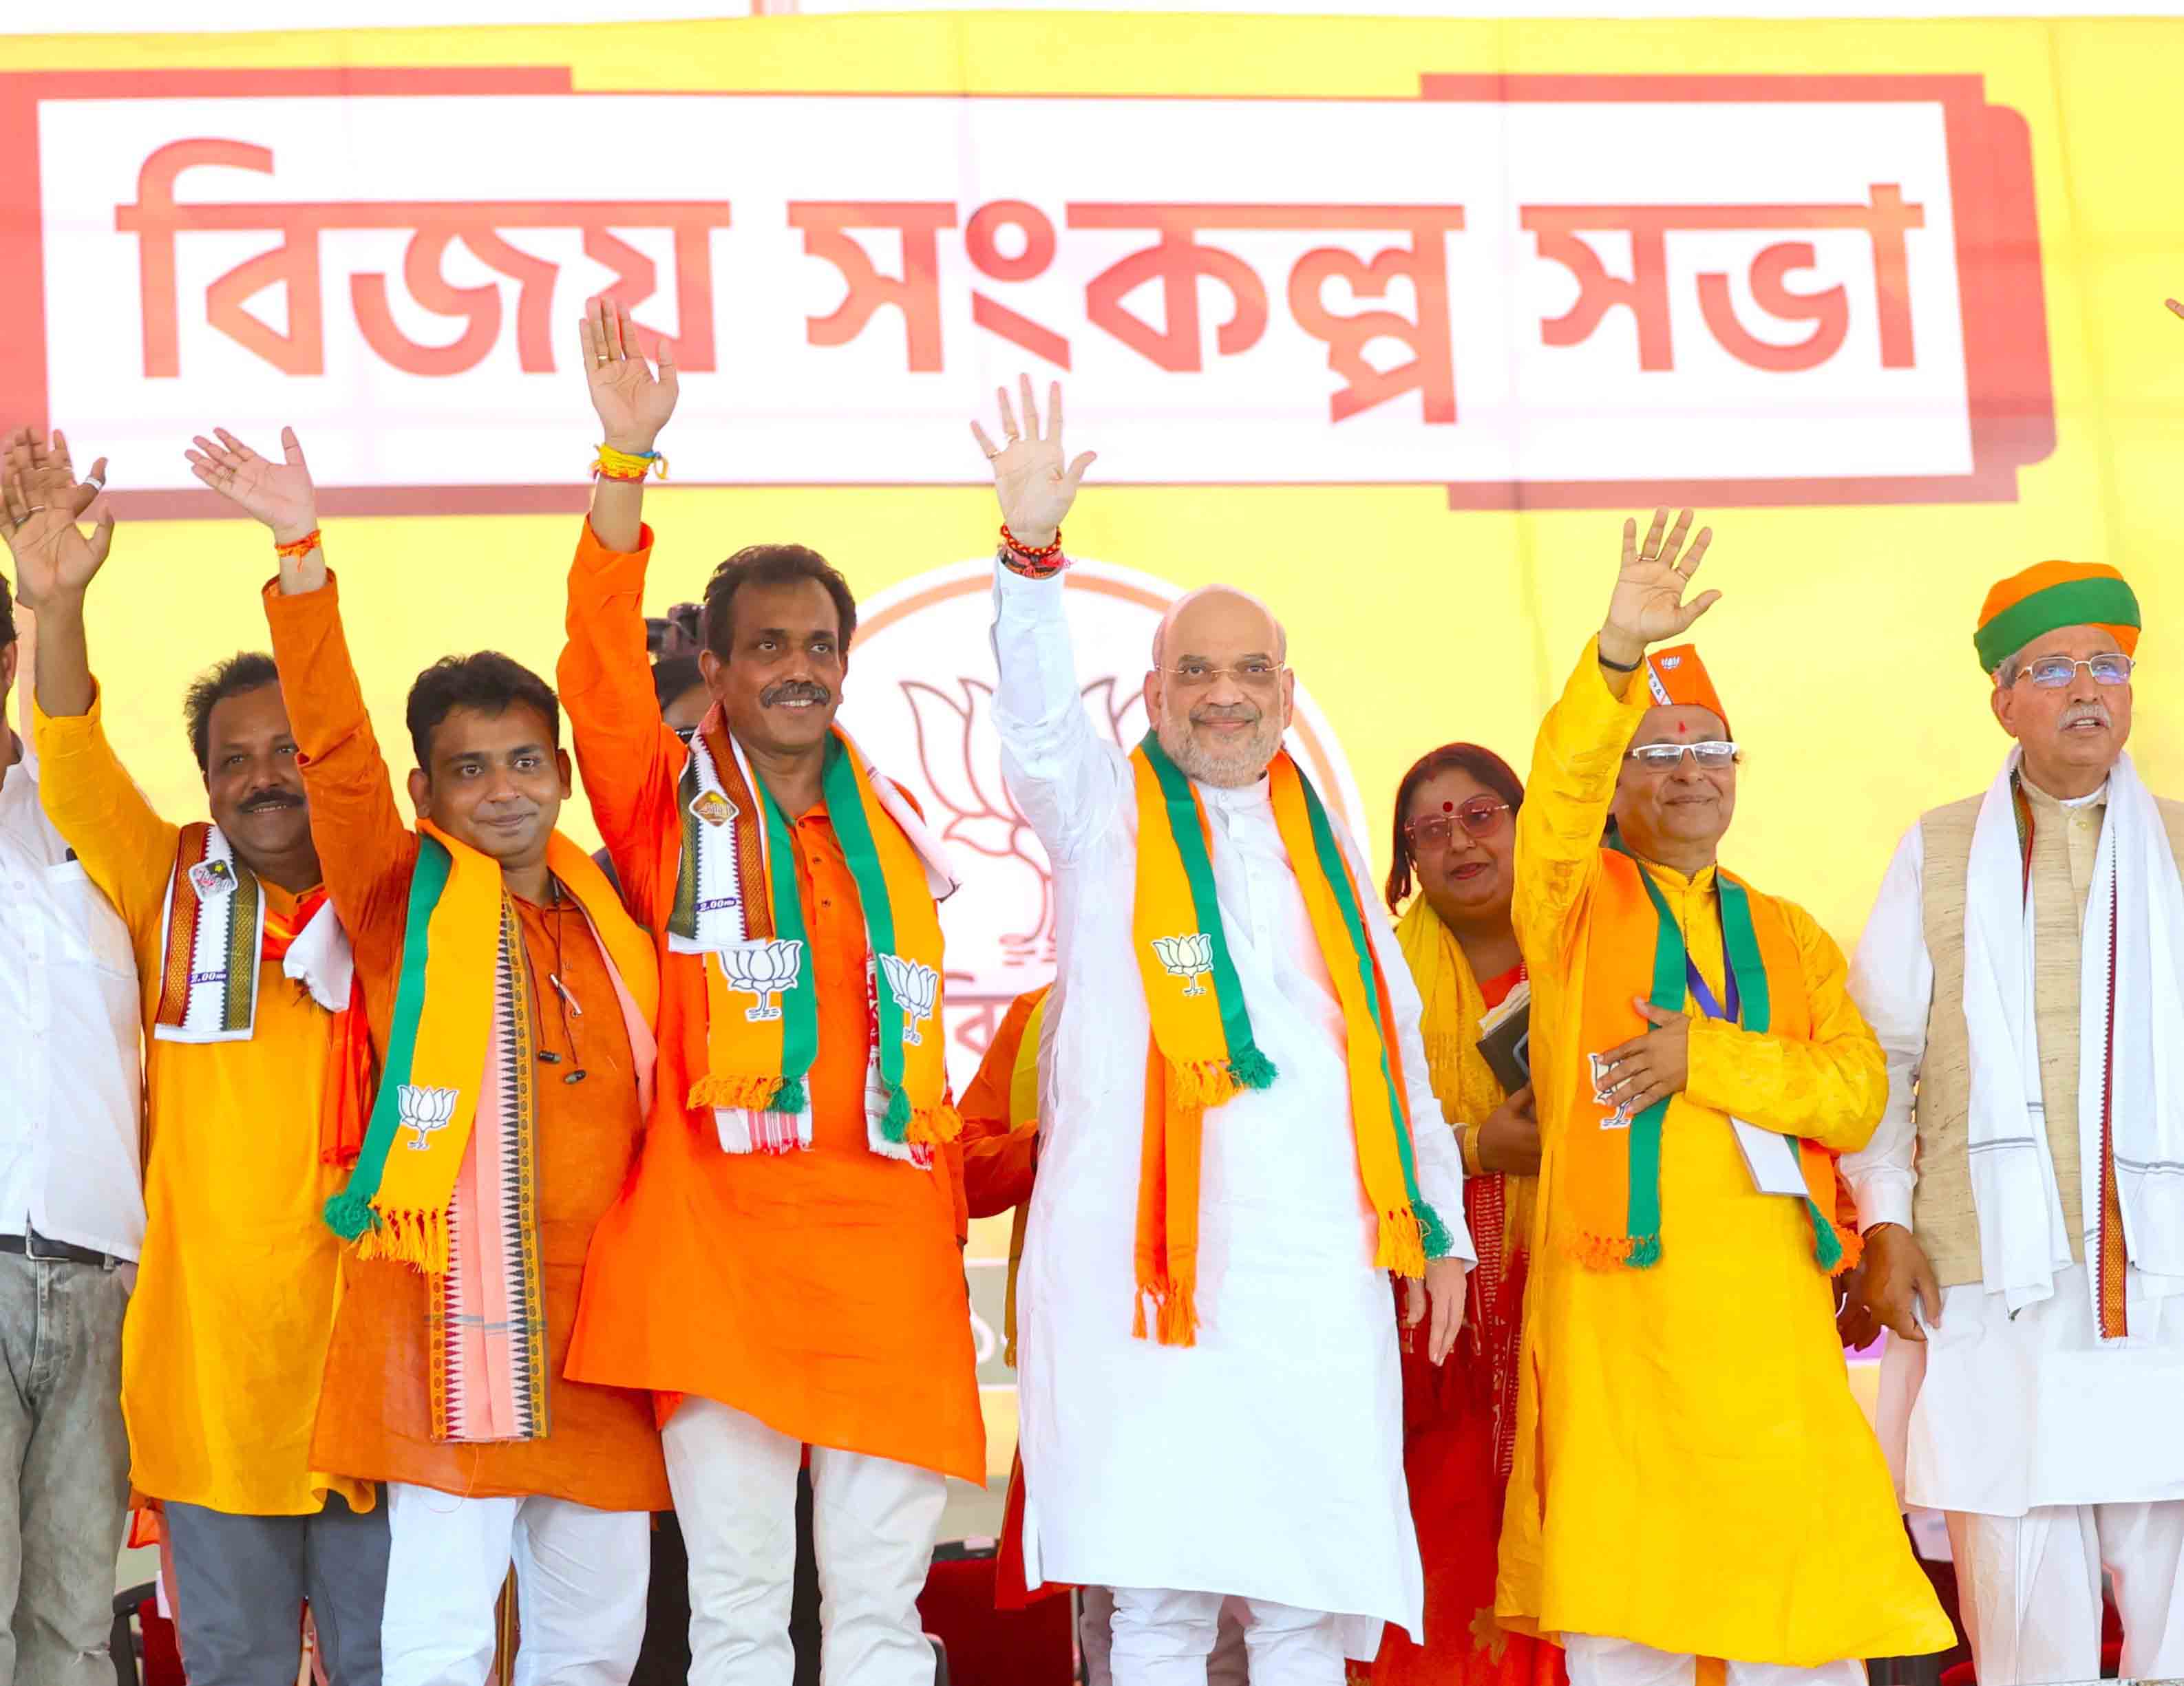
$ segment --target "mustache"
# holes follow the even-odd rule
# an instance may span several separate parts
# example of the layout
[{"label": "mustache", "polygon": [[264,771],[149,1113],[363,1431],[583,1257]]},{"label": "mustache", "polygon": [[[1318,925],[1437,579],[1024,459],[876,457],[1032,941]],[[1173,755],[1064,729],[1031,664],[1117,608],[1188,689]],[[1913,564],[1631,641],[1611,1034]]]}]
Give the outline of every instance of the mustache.
[{"label": "mustache", "polygon": [[1228,704],[1206,705],[1192,711],[1189,717],[1194,724],[1214,721],[1242,721],[1256,723],[1262,718],[1262,709],[1248,702]]},{"label": "mustache", "polygon": [[2072,704],[2066,710],[2059,724],[2065,727],[2082,721],[2094,721],[2104,726],[2112,725],[2112,717],[2109,707],[2103,700],[2097,698]]},{"label": "mustache", "polygon": [[254,793],[239,804],[240,810],[245,813],[256,813],[296,809],[304,805],[304,798],[288,790],[276,787]]},{"label": "mustache", "polygon": [[761,691],[760,700],[761,706],[771,707],[785,702],[810,702],[824,705],[832,700],[832,693],[827,687],[815,682],[789,680]]}]

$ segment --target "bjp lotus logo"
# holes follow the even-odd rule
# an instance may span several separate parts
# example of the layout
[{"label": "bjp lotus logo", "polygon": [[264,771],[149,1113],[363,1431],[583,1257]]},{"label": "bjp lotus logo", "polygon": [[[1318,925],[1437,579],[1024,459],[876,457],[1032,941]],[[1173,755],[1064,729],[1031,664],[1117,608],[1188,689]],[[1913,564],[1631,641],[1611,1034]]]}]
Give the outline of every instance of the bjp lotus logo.
[{"label": "bjp lotus logo", "polygon": [[1152,947],[1169,975],[1184,979],[1186,986],[1183,993],[1186,997],[1201,996],[1207,993],[1199,980],[1212,971],[1211,938],[1206,932],[1152,938]]},{"label": "bjp lotus logo", "polygon": [[774,939],[740,943],[720,952],[718,958],[728,986],[733,991],[754,996],[757,1004],[745,1010],[747,1022],[762,1022],[780,1020],[783,1015],[776,998],[796,987],[800,973],[803,942],[796,939]]},{"label": "bjp lotus logo", "polygon": [[432,1145],[433,1136],[450,1123],[460,1092],[457,1088],[417,1086],[405,1083],[397,1088],[398,1128],[415,1132],[406,1144],[413,1150],[425,1150]]},{"label": "bjp lotus logo", "polygon": [[932,1016],[939,994],[939,974],[933,967],[894,954],[881,954],[878,959],[904,1017],[903,1041],[905,1044],[922,1045],[919,1025]]},{"label": "bjp lotus logo", "polygon": [[[918,770],[936,802],[928,811],[940,821],[943,843],[969,849],[994,860],[1017,863],[1025,871],[1026,904],[1036,912],[1024,925],[1000,933],[1006,963],[1018,966],[1051,966],[1055,959],[1054,910],[1047,858],[1029,823],[1006,789],[1000,739],[992,718],[994,686],[983,679],[964,676],[947,688],[916,678],[900,682],[917,735]],[[1140,683],[1108,676],[1084,686],[1082,692],[1096,733],[1110,742],[1126,745],[1142,735],[1145,723]]]}]

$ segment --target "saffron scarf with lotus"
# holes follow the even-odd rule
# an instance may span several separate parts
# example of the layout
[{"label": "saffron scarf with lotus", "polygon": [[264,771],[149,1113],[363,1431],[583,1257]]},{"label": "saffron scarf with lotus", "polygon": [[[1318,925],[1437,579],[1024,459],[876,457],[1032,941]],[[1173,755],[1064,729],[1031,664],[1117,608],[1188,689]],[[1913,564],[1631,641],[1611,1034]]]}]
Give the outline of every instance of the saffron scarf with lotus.
[{"label": "saffron scarf with lotus", "polygon": [[[498,862],[421,821],[382,1074],[359,1158],[346,1188],[326,1204],[326,1221],[365,1258],[393,1259],[426,1274],[432,1434],[438,1441],[480,1442],[541,1439],[550,1428],[538,1187],[535,978],[525,952],[521,921]],[[549,842],[548,869],[582,910],[613,978],[644,1100],[649,1099],[658,978],[650,944],[591,858],[557,832]]]},{"label": "saffron scarf with lotus", "polygon": [[[704,959],[707,1008],[706,1064],[686,1098],[689,1107],[712,1109],[724,1151],[783,1153],[809,1148],[813,1136],[808,1077],[820,1054],[818,1002],[791,819],[750,770],[715,706],[692,741],[677,791],[683,832],[675,901],[669,920],[669,948]],[[867,1143],[875,1153],[930,1166],[933,1148],[960,1133],[960,1118],[948,1099],[943,1027],[943,945],[934,887],[954,888],[905,798],[870,768],[854,744],[837,728],[827,742],[821,797],[857,891],[866,938],[866,979],[871,1054],[866,1079]]]},{"label": "saffron scarf with lotus", "polygon": [[[1131,756],[1139,820],[1133,941],[1151,1022],[1135,1242],[1135,1334],[1172,1345],[1193,1344],[1199,1317],[1196,1292],[1199,1188],[1204,1114],[1245,1090],[1269,1088],[1279,1075],[1253,1039],[1250,1015],[1219,910],[1206,818],[1192,783],[1149,733]],[[1273,810],[1345,1021],[1351,1120],[1363,1188],[1379,1222],[1376,1265],[1413,1278],[1452,1248],[1451,1235],[1419,1191],[1398,1054],[1384,977],[1362,922],[1362,894],[1318,794],[1284,750],[1268,767]]]},{"label": "saffron scarf with lotus", "polygon": [[[1593,1267],[1651,1268],[1663,1257],[1661,1171],[1663,1122],[1675,1096],[1665,1098],[1630,1118],[1595,1101],[1590,1077],[1580,1074],[1559,1153],[1561,1190],[1571,1213],[1576,1256]],[[1632,1005],[1634,998],[1646,998],[1656,1009],[1682,1015],[1691,996],[1691,965],[1681,927],[1646,866],[1617,843],[1603,849],[1588,926],[1580,1058],[1618,1046],[1648,1028]],[[1811,1010],[1795,935],[1774,902],[1717,868],[1715,887],[1723,934],[1728,999],[1747,1032],[1801,1039],[1811,1036]],[[1858,1238],[1837,1223],[1835,1155],[1808,1139],[1797,1142],[1816,1265],[1830,1276],[1856,1263]]]}]

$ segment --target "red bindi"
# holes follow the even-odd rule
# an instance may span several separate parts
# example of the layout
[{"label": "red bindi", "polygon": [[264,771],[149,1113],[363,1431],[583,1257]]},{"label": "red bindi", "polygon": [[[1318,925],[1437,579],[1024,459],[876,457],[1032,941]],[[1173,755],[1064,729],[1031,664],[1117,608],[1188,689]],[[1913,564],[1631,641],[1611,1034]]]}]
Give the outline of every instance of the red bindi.
[{"label": "red bindi", "polygon": [[1455,804],[1449,801],[1444,801],[1442,805],[1444,813],[1453,813],[1455,810]]},{"label": "red bindi", "polygon": [[1687,723],[1679,721],[1675,726],[1679,735],[1685,735],[1689,730]]}]

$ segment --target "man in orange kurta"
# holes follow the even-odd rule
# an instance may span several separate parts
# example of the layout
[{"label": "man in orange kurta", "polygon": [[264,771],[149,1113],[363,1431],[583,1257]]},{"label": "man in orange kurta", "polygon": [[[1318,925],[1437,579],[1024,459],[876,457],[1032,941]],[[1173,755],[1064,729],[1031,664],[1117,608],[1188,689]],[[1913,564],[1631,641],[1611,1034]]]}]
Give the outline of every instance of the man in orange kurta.
[{"label": "man in orange kurta", "polygon": [[700,733],[710,757],[748,763],[756,804],[777,804],[790,840],[766,867],[794,872],[817,996],[817,1057],[809,1073],[810,1139],[779,1152],[728,1150],[724,1114],[686,1103],[708,1060],[706,954],[678,950],[669,939],[686,827],[681,784],[691,751],[658,717],[647,661],[641,603],[652,537],[641,524],[639,473],[674,403],[672,362],[655,379],[616,307],[598,303],[586,326],[585,359],[609,452],[569,581],[568,639],[558,676],[588,793],[632,913],[657,935],[660,982],[660,1056],[653,1112],[637,1173],[594,1243],[569,1374],[660,1392],[668,1470],[691,1561],[692,1686],[787,1686],[794,1668],[788,1637],[796,1474],[805,1444],[811,1449],[825,1675],[864,1686],[922,1686],[935,1667],[916,1613],[944,1500],[944,1475],[983,1482],[985,1451],[959,1240],[960,1160],[953,1143],[915,1159],[878,1152],[867,1127],[867,1071],[872,1054],[866,915],[819,784],[855,611],[841,576],[800,547],[765,547],[724,563],[707,589],[708,649],[700,660],[716,704]]},{"label": "man in orange kurta", "polygon": [[[627,1173],[644,1127],[638,1075],[649,1051],[634,1040],[597,908],[612,904],[603,878],[579,851],[563,843],[554,858],[592,876],[582,904],[544,863],[568,776],[551,690],[508,658],[489,652],[434,665],[412,688],[409,712],[420,768],[410,779],[412,803],[449,837],[498,861],[531,977],[535,1224],[547,1373],[543,1433],[494,1441],[435,1437],[432,1295],[443,1283],[396,1260],[343,1254],[343,1280],[313,1447],[314,1463],[329,1472],[387,1483],[391,1545],[382,1640],[383,1686],[482,1686],[497,1651],[495,1602],[513,1561],[525,1678],[626,1681],[643,1637],[649,1515],[669,1501],[650,1402],[640,1393],[563,1378],[588,1246]],[[398,810],[343,632],[337,590],[319,546],[314,492],[292,433],[284,465],[271,464],[225,434],[192,456],[199,477],[272,527],[282,547],[280,578],[264,598],[326,884],[351,940],[375,1045],[387,1050],[421,842]]]}]

